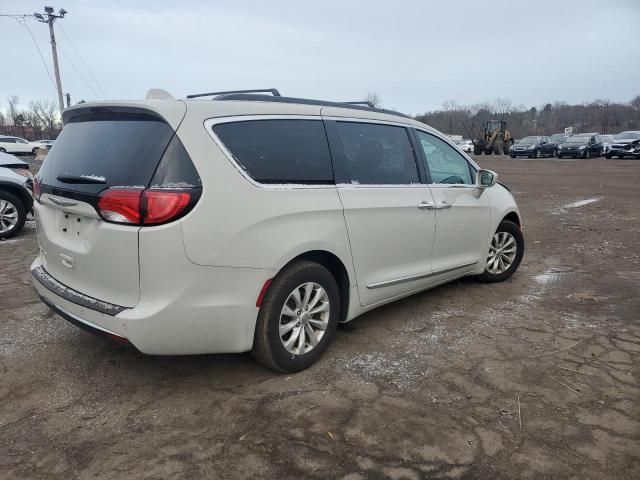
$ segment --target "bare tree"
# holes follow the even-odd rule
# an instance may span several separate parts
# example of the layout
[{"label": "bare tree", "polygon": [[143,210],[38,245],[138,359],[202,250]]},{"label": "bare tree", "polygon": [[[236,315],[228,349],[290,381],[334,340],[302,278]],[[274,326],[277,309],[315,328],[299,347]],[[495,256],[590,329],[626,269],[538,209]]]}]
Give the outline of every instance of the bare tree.
[{"label": "bare tree", "polygon": [[630,105],[634,110],[639,111],[640,111],[640,95],[636,95],[630,102]]},{"label": "bare tree", "polygon": [[379,95],[375,92],[368,92],[366,96],[364,101],[370,102],[374,107],[379,108],[381,104],[381,100]]},{"label": "bare tree", "polygon": [[500,115],[505,115],[509,114],[513,110],[512,103],[510,99],[502,98],[496,98],[493,103],[493,113]]},{"label": "bare tree", "polygon": [[53,137],[55,132],[59,126],[59,120],[58,107],[55,101],[51,100],[41,100],[31,103],[32,109],[37,117],[41,125],[43,130],[47,131],[49,138]]}]

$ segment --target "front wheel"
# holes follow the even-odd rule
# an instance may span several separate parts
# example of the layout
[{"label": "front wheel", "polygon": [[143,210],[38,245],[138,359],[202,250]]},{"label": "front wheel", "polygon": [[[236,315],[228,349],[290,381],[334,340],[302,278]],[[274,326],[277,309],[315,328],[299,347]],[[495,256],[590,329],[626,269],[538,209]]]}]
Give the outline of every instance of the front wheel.
[{"label": "front wheel", "polygon": [[535,158],[540,159],[542,156],[541,150],[539,149],[538,149],[535,154]]},{"label": "front wheel", "polygon": [[485,270],[478,278],[482,281],[487,282],[499,282],[508,279],[518,268],[523,258],[525,246],[523,234],[518,225],[510,221],[504,220],[499,225],[491,241],[486,263]]},{"label": "front wheel", "polygon": [[0,148],[0,152],[2,153],[6,153],[6,149],[1,147]]},{"label": "front wheel", "polygon": [[37,155],[38,147],[37,147],[33,149],[32,148],[32,153],[33,155]]},{"label": "front wheel", "polygon": [[256,360],[265,366],[279,372],[288,373],[300,371],[315,363],[334,339],[340,310],[340,296],[337,284],[332,274],[320,264],[308,261],[298,261],[288,266],[274,278],[265,296],[258,315],[254,339],[252,354]]},{"label": "front wheel", "polygon": [[590,150],[586,150],[585,154],[584,155],[586,159],[587,157],[587,159],[591,158],[591,152]]},{"label": "front wheel", "polygon": [[10,238],[18,234],[23,227],[26,220],[26,216],[27,214],[25,205],[20,199],[11,193],[4,191],[0,191],[0,239],[5,239]]}]

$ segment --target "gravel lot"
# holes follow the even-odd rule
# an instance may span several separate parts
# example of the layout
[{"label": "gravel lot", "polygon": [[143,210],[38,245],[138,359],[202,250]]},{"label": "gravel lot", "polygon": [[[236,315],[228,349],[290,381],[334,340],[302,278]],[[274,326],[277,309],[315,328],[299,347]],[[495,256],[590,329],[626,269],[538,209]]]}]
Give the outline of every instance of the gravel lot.
[{"label": "gravel lot", "polygon": [[41,304],[29,282],[28,267],[38,248],[32,221],[18,237],[0,245],[0,478],[123,478],[328,479],[505,478],[640,479],[640,161],[602,160],[557,161],[478,157],[481,166],[496,170],[515,193],[523,214],[527,251],[519,273],[503,284],[485,285],[466,279],[380,308],[339,329],[337,340],[317,365],[297,375],[277,375],[255,364],[249,355],[151,357],[108,343],[70,325]]}]

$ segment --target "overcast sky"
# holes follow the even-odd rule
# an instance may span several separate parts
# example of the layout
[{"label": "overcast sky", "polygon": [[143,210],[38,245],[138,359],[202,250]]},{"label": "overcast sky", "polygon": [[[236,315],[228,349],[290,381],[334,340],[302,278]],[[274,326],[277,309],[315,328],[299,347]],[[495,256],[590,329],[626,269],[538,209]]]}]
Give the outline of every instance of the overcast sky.
[{"label": "overcast sky", "polygon": [[[109,98],[142,98],[150,87],[164,88],[176,96],[215,90],[276,87],[285,95],[335,100],[359,100],[369,92],[378,92],[384,106],[412,114],[440,108],[444,100],[452,99],[465,105],[507,97],[516,105],[537,106],[556,100],[578,103],[599,98],[625,102],[640,93],[640,0],[539,0],[525,1],[489,0],[406,1],[402,0],[332,1],[173,1],[57,1],[52,5],[70,12],[60,23],[68,38],[57,28],[63,91],[71,93],[73,101],[98,99],[103,96],[73,49],[74,45]],[[24,107],[33,99],[57,97],[28,31],[13,19],[0,17],[0,50],[3,56],[0,77],[0,107],[6,107],[6,96],[17,93]],[[42,12],[43,0],[0,0],[0,14]],[[30,19],[28,24],[53,74],[47,26]],[[88,87],[69,59],[94,89]]]}]

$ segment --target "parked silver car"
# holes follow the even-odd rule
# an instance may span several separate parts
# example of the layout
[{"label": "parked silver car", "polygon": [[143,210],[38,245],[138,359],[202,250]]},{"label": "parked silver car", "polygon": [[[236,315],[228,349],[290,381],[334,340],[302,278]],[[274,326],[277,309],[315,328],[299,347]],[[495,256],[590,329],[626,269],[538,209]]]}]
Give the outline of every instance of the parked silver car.
[{"label": "parked silver car", "polygon": [[4,239],[12,237],[20,232],[25,222],[27,214],[32,210],[33,202],[32,190],[33,178],[29,170],[29,165],[25,162],[12,155],[0,152],[0,239]]}]

